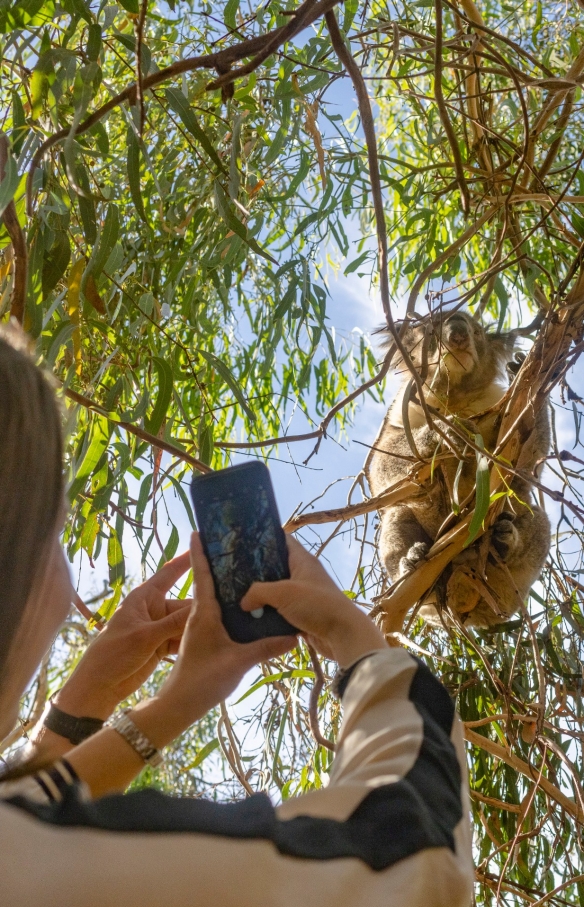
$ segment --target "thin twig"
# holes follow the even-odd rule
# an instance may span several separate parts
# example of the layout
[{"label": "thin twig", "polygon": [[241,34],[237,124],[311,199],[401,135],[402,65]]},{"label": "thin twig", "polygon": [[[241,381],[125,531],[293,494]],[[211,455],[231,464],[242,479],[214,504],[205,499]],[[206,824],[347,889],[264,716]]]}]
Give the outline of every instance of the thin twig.
[{"label": "thin twig", "polygon": [[468,215],[470,208],[470,201],[469,192],[464,173],[463,164],[458,143],[444,99],[442,84],[443,25],[442,0],[435,0],[436,6],[435,72],[434,79],[434,93],[441,121],[451,149],[457,179],[461,196],[461,204],[464,215]]},{"label": "thin twig", "polygon": [[144,128],[145,116],[145,109],[142,68],[142,57],[144,30],[149,0],[141,0],[139,15],[135,24],[136,50],[136,104],[139,110],[139,131],[140,137],[142,137]]},{"label": "thin twig", "polygon": [[310,694],[309,705],[309,723],[312,735],[318,744],[333,752],[336,750],[336,744],[324,737],[320,729],[318,718],[318,701],[325,684],[325,679],[316,650],[305,640],[311,659],[315,675],[315,680]]}]

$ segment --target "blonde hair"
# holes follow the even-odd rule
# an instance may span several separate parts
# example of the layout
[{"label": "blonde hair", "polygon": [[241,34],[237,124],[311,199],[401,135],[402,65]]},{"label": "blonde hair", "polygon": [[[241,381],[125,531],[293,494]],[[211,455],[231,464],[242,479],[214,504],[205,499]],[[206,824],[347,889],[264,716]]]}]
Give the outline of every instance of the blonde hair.
[{"label": "blonde hair", "polygon": [[26,337],[16,325],[2,325],[0,329],[0,688],[2,683],[11,647],[22,620],[26,605],[35,584],[41,577],[63,506],[62,441],[60,415],[54,391],[48,379],[36,365],[28,351]]}]

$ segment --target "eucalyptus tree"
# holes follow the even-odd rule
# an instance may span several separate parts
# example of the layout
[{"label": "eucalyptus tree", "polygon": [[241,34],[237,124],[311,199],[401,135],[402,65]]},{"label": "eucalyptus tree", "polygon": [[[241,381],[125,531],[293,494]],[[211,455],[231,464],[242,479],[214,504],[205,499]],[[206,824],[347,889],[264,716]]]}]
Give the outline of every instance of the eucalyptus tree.
[{"label": "eucalyptus tree", "polygon": [[[38,715],[46,696],[120,600],[126,580],[125,547],[136,538],[146,572],[176,552],[179,530],[163,531],[159,515],[191,510],[184,488],[190,474],[226,466],[234,449],[262,454],[309,439],[326,467],[327,442],[346,430],[365,392],[380,400],[391,357],[379,362],[369,344],[338,341],[328,317],[327,257],[345,270],[369,277],[396,348],[401,345],[398,316],[416,319],[444,306],[462,306],[502,327],[526,327],[533,343],[506,398],[499,447],[477,458],[477,498],[457,510],[434,555],[398,587],[388,588],[376,562],[372,515],[378,505],[357,475],[345,507],[295,514],[287,531],[330,524],[359,538],[353,595],[375,602],[374,612],[423,595],[466,541],[470,523],[486,531],[499,510],[534,412],[551,396],[562,423],[538,491],[557,524],[550,561],[522,616],[494,632],[447,632],[426,627],[413,616],[401,641],[429,660],[457,699],[467,736],[475,828],[478,903],[577,904],[584,895],[579,845],[584,813],[581,706],[583,637],[581,395],[568,379],[582,349],[584,322],[582,92],[584,73],[584,14],[577,0],[421,0],[398,3],[308,0],[296,7],[280,2],[107,2],[23,0],[0,4],[2,56],[0,163],[0,315],[21,321],[40,359],[54,374],[64,400],[70,504],[64,540],[71,560],[107,558],[110,584],[94,605],[79,603],[85,619],[72,617],[24,706],[24,724]],[[262,787],[288,795],[324,783],[341,714],[324,689],[323,669],[303,648],[283,661],[265,666],[243,698],[235,727],[226,706],[176,746],[161,785],[225,796]],[[351,115],[339,115],[333,92],[345,84],[355,102]],[[285,428],[292,411],[302,414],[305,430],[292,436]]]}]

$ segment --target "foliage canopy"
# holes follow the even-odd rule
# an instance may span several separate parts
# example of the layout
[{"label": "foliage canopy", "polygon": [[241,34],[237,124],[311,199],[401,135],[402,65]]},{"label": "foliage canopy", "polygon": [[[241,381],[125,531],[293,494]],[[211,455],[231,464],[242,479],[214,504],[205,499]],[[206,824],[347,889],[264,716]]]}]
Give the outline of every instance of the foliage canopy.
[{"label": "foliage canopy", "polygon": [[[345,431],[364,391],[381,401],[388,360],[380,364],[365,339],[353,344],[338,340],[327,317],[327,262],[372,278],[387,320],[461,304],[501,326],[526,325],[539,310],[531,351],[508,399],[509,445],[498,454],[512,467],[529,407],[554,392],[559,427],[541,491],[558,526],[552,556],[524,614],[497,633],[444,633],[412,622],[407,635],[456,696],[469,741],[479,903],[577,904],[584,898],[579,842],[584,816],[581,703],[583,635],[580,440],[582,400],[565,375],[576,364],[583,338],[584,173],[582,169],[584,14],[577,0],[420,0],[395,3],[307,0],[294,10],[286,3],[121,0],[117,5],[79,0],[0,2],[2,57],[0,163],[0,316],[22,320],[42,360],[62,384],[67,410],[67,462],[71,511],[64,538],[70,558],[107,556],[110,586],[95,617],[107,619],[119,602],[126,578],[124,545],[137,537],[147,571],[177,552],[178,529],[162,532],[157,515],[174,498],[192,516],[184,487],[191,471],[222,467],[234,448],[262,452],[309,437],[323,452],[327,435]],[[177,745],[162,784],[184,791],[205,790],[233,776],[234,787],[279,789],[283,797],[322,783],[331,752],[311,739],[305,688],[316,680],[307,652],[299,651],[285,661],[263,666],[239,723],[252,742],[238,746],[227,707]],[[336,520],[337,532],[349,525],[363,544],[355,562],[355,595],[388,594],[375,559],[369,501],[333,514],[307,511],[290,522],[289,530]],[[31,721],[94,631],[72,617],[26,704]],[[337,705],[320,695],[320,722],[333,737],[339,721]],[[350,81],[353,112],[340,114],[335,93]],[[291,436],[286,427],[295,410],[306,420],[303,434]],[[412,580],[418,593],[432,581],[432,563]],[[491,494],[486,526],[500,506]]]}]

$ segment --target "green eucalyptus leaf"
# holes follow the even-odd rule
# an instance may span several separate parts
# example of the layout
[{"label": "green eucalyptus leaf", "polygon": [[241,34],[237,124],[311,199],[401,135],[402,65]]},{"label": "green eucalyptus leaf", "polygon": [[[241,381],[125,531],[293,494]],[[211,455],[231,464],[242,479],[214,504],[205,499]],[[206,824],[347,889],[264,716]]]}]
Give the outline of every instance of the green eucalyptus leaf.
[{"label": "green eucalyptus leaf", "polygon": [[138,0],[120,0],[120,5],[128,12],[134,15],[139,15],[139,4]]},{"label": "green eucalyptus leaf", "polygon": [[9,153],[5,169],[4,177],[0,184],[0,218],[13,199],[20,182],[20,178],[15,159]]},{"label": "green eucalyptus leaf", "polygon": [[165,90],[166,98],[170,106],[179,116],[186,128],[203,148],[216,165],[220,171],[226,172],[226,169],[218,155],[211,141],[199,124],[195,114],[184,95],[177,89],[170,87]]},{"label": "green eucalyptus leaf", "polygon": [[209,351],[202,349],[198,349],[197,352],[221,376],[229,387],[250,420],[254,422],[256,418],[255,414],[249,405],[238,383],[229,368],[219,358]]},{"label": "green eucalyptus leaf", "polygon": [[107,419],[99,415],[94,415],[92,422],[92,427],[87,449],[81,462],[77,467],[73,478],[68,489],[69,500],[74,500],[78,493],[84,488],[108,446],[111,433],[111,426]]},{"label": "green eucalyptus leaf", "polygon": [[88,279],[91,275],[94,281],[98,280],[109,257],[116,243],[119,233],[120,225],[118,208],[116,204],[110,203],[107,208],[107,212],[103,225],[99,231],[98,239],[83,275],[81,285],[83,291],[85,294]]},{"label": "green eucalyptus leaf", "polygon": [[173,377],[172,370],[167,361],[159,357],[153,357],[152,361],[158,378],[158,392],[152,414],[145,421],[146,429],[152,434],[157,435],[166,416],[172,398],[173,388]]},{"label": "green eucalyptus leaf", "polygon": [[[468,547],[475,539],[482,527],[490,505],[490,482],[489,459],[483,454],[477,453],[476,486],[476,496],[475,507],[464,546]],[[480,448],[484,446],[480,435],[475,435],[476,441]]]},{"label": "green eucalyptus leaf", "polygon": [[77,181],[84,194],[76,196],[79,208],[84,236],[88,246],[93,247],[97,238],[97,229],[96,210],[94,198],[91,192],[89,178],[87,170],[82,162],[77,159],[76,168]]},{"label": "green eucalyptus leaf", "polygon": [[231,29],[236,29],[236,15],[239,9],[241,0],[228,0],[225,6],[223,15],[226,26]]},{"label": "green eucalyptus leaf", "polygon": [[140,146],[132,128],[130,126],[127,131],[127,166],[128,180],[131,196],[137,211],[143,221],[147,222],[141,190],[140,181]]},{"label": "green eucalyptus leaf", "polygon": [[71,257],[71,250],[68,235],[63,232],[58,232],[52,247],[45,254],[42,271],[42,291],[44,296],[47,296],[56,286],[65,273]]}]

